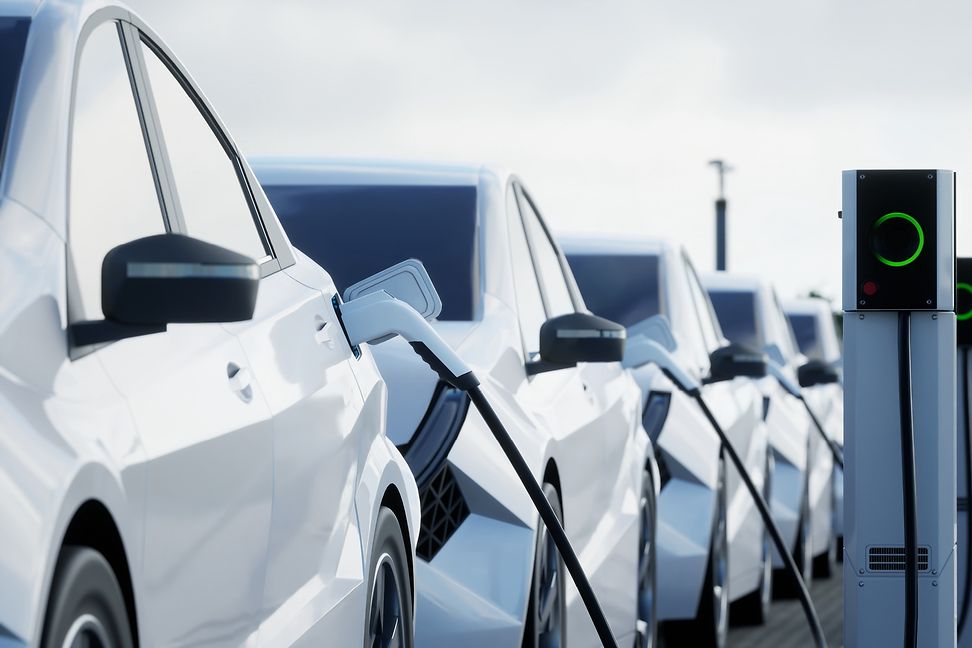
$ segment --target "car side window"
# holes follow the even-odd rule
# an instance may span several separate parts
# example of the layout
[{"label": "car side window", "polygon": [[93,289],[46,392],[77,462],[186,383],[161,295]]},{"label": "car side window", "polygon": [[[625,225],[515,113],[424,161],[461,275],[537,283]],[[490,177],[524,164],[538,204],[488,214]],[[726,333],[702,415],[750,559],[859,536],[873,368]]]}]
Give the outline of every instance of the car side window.
[{"label": "car side window", "polygon": [[83,45],[78,68],[72,121],[69,193],[69,239],[73,268],[73,277],[80,303],[71,301],[71,321],[101,319],[101,267],[105,254],[117,245],[146,236],[165,233],[166,227],[159,195],[125,58],[118,23],[109,22],[96,27]]},{"label": "car side window", "polygon": [[142,41],[142,49],[166,149],[187,234],[194,237],[244,254],[258,261],[265,259],[269,252],[242,176],[240,162],[222,139],[172,70],[148,44]]},{"label": "car side window", "polygon": [[697,318],[702,332],[702,336],[709,354],[720,346],[722,337],[721,332],[717,327],[716,320],[711,304],[692,264],[688,257],[683,255],[683,261],[693,303],[697,312]]},{"label": "car side window", "polygon": [[529,199],[522,192],[518,198],[531,249],[546,300],[547,318],[574,312],[574,306],[557,252]]},{"label": "car side window", "polygon": [[542,299],[534,267],[515,194],[515,190],[510,186],[507,197],[507,210],[509,229],[511,262],[514,276],[514,287],[516,295],[517,308],[524,348],[529,356],[539,351],[539,331],[546,318]]}]

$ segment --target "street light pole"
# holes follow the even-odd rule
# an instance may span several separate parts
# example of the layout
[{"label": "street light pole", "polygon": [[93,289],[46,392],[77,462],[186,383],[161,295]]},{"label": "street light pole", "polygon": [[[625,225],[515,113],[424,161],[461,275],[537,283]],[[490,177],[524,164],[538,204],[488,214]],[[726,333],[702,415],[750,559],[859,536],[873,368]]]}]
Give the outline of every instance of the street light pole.
[{"label": "street light pole", "polygon": [[724,162],[724,160],[719,159],[709,161],[709,165],[716,167],[719,177],[719,196],[716,200],[715,204],[716,218],[716,268],[719,272],[727,269],[726,212],[727,202],[725,198],[725,174],[733,169]]}]

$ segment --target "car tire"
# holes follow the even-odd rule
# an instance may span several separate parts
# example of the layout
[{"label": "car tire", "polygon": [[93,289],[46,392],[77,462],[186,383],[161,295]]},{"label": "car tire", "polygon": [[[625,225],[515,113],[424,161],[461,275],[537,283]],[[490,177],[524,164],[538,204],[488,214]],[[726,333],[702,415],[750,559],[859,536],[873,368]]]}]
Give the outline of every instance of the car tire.
[{"label": "car tire", "polygon": [[101,646],[105,648],[132,648],[133,640],[126,604],[116,575],[102,554],[91,548],[79,546],[65,546],[58,557],[45,618],[41,645],[47,648],[60,648],[64,646]]},{"label": "car tire", "polygon": [[[798,534],[792,554],[798,570],[802,576],[804,585],[809,589],[812,577],[813,565],[811,530],[811,518],[807,492],[805,487],[798,527]],[[774,572],[774,591],[779,599],[794,599],[799,597],[799,585],[790,573],[783,569],[779,569]]]},{"label": "car tire", "polygon": [[[768,530],[764,524],[763,529],[762,550],[763,567],[758,587],[731,605],[731,619],[734,625],[756,626],[762,625],[767,621],[772,600],[773,590],[773,564],[770,535]],[[765,471],[763,496],[768,505],[771,500],[772,490],[773,458],[768,450]]]},{"label": "car tire", "polygon": [[646,467],[643,475],[642,492],[640,503],[640,524],[638,550],[638,588],[637,603],[638,607],[637,630],[635,648],[658,648],[657,597],[657,571],[656,566],[657,510],[652,471]]},{"label": "car tire", "polygon": [[[530,593],[522,643],[523,648],[562,647],[566,645],[566,580],[567,576],[563,560],[555,543],[542,521],[538,519]],[[544,495],[557,515],[559,520],[563,520],[562,507],[559,495],[556,489],[551,483],[545,482],[543,486]],[[551,603],[550,595],[556,597]]]},{"label": "car tire", "polygon": [[694,648],[724,648],[727,642],[729,609],[728,602],[728,539],[726,519],[727,509],[727,497],[725,481],[725,462],[720,459],[717,495],[718,504],[710,541],[709,560],[696,617],[688,621],[669,621],[663,624],[664,645],[674,647],[690,646]]},{"label": "car tire", "polygon": [[364,635],[364,648],[414,648],[414,628],[412,591],[408,565],[408,555],[401,527],[395,514],[389,508],[381,507],[378,514],[370,559],[368,575],[367,617]]}]

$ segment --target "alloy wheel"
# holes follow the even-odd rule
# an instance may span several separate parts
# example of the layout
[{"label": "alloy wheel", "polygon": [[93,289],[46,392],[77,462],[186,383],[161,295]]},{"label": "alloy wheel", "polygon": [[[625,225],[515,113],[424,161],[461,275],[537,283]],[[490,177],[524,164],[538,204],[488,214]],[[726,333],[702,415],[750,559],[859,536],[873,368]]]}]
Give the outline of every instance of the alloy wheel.
[{"label": "alloy wheel", "polygon": [[650,473],[646,472],[643,481],[644,485],[640,505],[639,563],[638,568],[638,616],[640,632],[638,645],[642,648],[654,648],[656,644],[657,615],[655,598],[656,586],[655,511],[653,486]]},{"label": "alloy wheel", "polygon": [[559,648],[563,643],[563,625],[562,614],[565,591],[565,583],[563,577],[563,566],[559,553],[553,540],[545,526],[541,525],[537,559],[538,578],[537,583],[538,587],[536,600],[534,626],[537,631],[537,648]]},{"label": "alloy wheel", "polygon": [[403,636],[402,603],[398,596],[400,590],[397,574],[390,557],[387,553],[380,557],[377,567],[373,587],[369,617],[369,640],[368,645],[372,648],[402,648],[405,644]]},{"label": "alloy wheel", "polygon": [[104,626],[98,618],[91,614],[84,614],[74,621],[66,634],[62,644],[63,648],[108,648],[112,645]]},{"label": "alloy wheel", "polygon": [[727,579],[728,571],[728,544],[726,518],[727,511],[724,478],[723,478],[719,508],[718,525],[712,551],[713,569],[712,592],[715,614],[717,642],[719,646],[724,646],[727,638],[729,617],[728,610],[729,605]]}]

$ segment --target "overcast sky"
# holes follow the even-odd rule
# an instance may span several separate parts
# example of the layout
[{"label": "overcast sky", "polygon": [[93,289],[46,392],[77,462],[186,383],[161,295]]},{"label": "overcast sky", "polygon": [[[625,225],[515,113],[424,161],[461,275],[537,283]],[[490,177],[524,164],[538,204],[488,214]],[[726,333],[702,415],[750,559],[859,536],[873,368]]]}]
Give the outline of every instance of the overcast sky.
[{"label": "overcast sky", "polygon": [[632,232],[671,237],[684,243],[701,271],[714,269],[714,205],[718,182],[707,161],[721,156],[736,168],[728,177],[730,270],[769,275],[785,297],[814,289],[840,299],[840,170],[847,168],[950,168],[959,172],[958,254],[972,254],[972,236],[962,224],[963,196],[972,196],[972,38],[972,3],[881,0],[767,0],[732,2],[497,1],[329,2],[214,0],[130,0],[130,4],[156,29],[190,70],[247,155],[285,154],[485,162],[507,167],[522,176],[554,230]]}]

